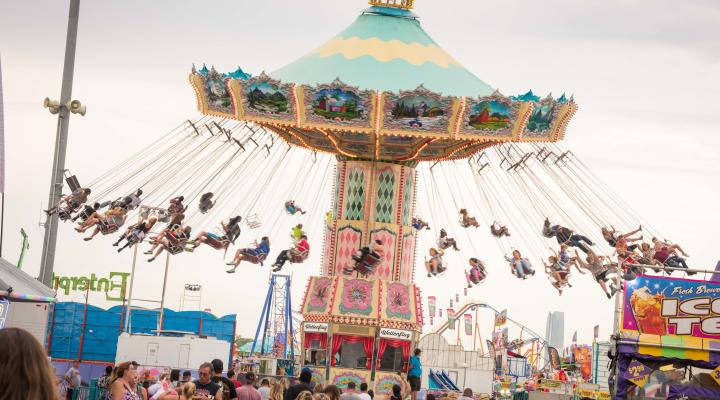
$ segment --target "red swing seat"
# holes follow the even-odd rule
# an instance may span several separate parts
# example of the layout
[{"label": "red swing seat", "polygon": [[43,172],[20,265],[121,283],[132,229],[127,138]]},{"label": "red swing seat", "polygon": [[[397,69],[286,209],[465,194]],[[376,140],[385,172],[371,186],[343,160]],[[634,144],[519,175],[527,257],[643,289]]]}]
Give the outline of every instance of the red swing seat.
[{"label": "red swing seat", "polygon": [[290,251],[289,262],[295,264],[302,263],[307,259],[309,255],[309,251],[298,252],[294,249]]},{"label": "red swing seat", "polygon": [[382,260],[381,260],[380,256],[373,252],[369,252],[364,254],[362,258],[356,263],[355,269],[360,275],[367,276],[373,273]]},{"label": "red swing seat", "polygon": [[252,251],[255,249],[242,249],[241,252],[243,255],[243,260],[249,262],[253,264],[258,264],[262,265],[264,260],[266,259],[267,255],[266,253],[254,254]]},{"label": "red swing seat", "polygon": [[185,250],[185,246],[187,242],[187,238],[183,236],[179,236],[174,232],[170,232],[166,235],[168,243],[167,250],[171,255],[175,255],[180,253]]},{"label": "red swing seat", "polygon": [[205,242],[206,244],[214,249],[219,250],[225,249],[229,246],[230,242],[227,238],[223,236],[223,238],[219,240],[213,237],[209,236],[207,236],[207,238]]}]

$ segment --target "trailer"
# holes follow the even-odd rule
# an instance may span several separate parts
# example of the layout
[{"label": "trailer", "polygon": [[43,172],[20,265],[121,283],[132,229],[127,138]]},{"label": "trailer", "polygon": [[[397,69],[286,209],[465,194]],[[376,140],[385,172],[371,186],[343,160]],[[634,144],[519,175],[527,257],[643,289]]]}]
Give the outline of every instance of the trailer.
[{"label": "trailer", "polygon": [[196,369],[203,363],[216,358],[222,360],[228,367],[232,358],[230,342],[210,337],[200,337],[196,335],[189,335],[178,332],[172,333],[172,336],[166,336],[169,332],[164,332],[165,336],[160,336],[144,334],[133,334],[123,333],[118,337],[116,363],[135,361],[142,366],[155,367],[162,367],[174,369]]}]

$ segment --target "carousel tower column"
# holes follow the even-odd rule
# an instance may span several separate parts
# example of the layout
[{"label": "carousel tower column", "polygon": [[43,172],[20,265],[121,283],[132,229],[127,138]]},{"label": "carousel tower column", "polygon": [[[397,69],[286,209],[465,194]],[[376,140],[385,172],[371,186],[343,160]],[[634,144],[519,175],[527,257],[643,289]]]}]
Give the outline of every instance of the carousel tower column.
[{"label": "carousel tower column", "polygon": [[363,247],[368,246],[376,240],[381,240],[383,249],[382,260],[371,278],[412,284],[415,255],[415,230],[412,226],[415,198],[416,177],[414,165],[410,165],[373,161],[361,161],[339,160],[336,172],[333,202],[332,219],[327,221],[325,236],[326,236],[322,270],[323,275],[335,276],[342,275],[344,269],[352,260],[352,253]]}]

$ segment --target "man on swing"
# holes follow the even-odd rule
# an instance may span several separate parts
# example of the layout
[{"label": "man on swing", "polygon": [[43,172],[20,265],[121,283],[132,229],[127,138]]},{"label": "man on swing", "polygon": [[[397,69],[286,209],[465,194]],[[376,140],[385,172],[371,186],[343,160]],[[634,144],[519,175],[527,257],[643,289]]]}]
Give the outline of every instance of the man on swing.
[{"label": "man on swing", "polygon": [[543,226],[543,235],[549,238],[555,237],[559,245],[566,244],[569,246],[578,248],[586,254],[590,251],[589,246],[593,246],[594,244],[590,239],[585,236],[576,233],[571,229],[558,225],[552,225],[547,217]]},{"label": "man on swing", "polygon": [[303,234],[300,238],[300,240],[296,242],[292,248],[281,251],[272,267],[273,267],[273,272],[279,272],[287,261],[293,256],[307,257],[310,249],[309,243],[307,241],[307,236]]}]

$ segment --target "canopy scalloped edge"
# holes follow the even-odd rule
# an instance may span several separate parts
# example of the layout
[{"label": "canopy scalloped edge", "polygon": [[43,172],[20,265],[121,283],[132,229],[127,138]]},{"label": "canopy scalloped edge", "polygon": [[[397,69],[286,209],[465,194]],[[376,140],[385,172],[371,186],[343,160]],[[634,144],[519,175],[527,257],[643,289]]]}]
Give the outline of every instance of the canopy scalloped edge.
[{"label": "canopy scalloped edge", "polygon": [[350,86],[337,79],[333,82],[312,86],[278,81],[265,74],[253,77],[240,69],[228,74],[220,74],[213,67],[209,70],[205,66],[199,71],[194,68],[188,79],[196,93],[198,110],[203,114],[256,123],[276,133],[289,144],[349,158],[370,159],[400,162],[435,161],[467,158],[492,145],[503,142],[555,142],[563,139],[568,123],[578,108],[572,97],[568,99],[563,95],[556,99],[549,95],[542,100],[530,91],[523,95],[507,97],[497,91],[491,95],[477,98],[447,96],[427,90],[422,85],[415,90],[396,92],[369,90]]}]

